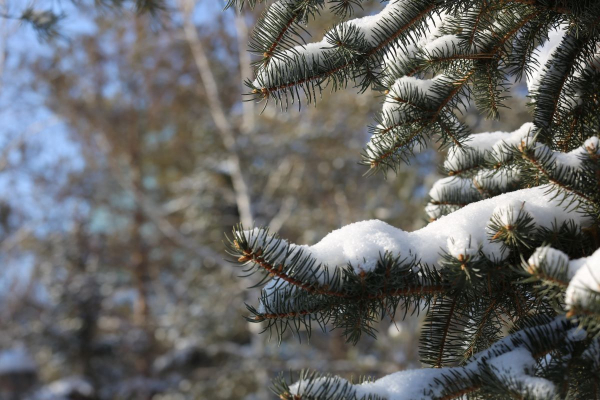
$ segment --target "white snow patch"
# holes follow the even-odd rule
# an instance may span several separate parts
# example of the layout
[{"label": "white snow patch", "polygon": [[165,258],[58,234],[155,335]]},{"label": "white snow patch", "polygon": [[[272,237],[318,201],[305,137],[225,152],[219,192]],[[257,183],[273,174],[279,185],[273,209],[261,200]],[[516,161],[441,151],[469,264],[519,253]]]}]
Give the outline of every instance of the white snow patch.
[{"label": "white snow patch", "polygon": [[[538,247],[528,260],[528,265],[534,268],[539,269],[543,265],[545,265],[553,270],[554,270],[563,266],[568,266],[569,262],[569,257],[563,252],[559,250],[549,247]],[[571,279],[574,275],[574,271],[570,268],[567,269]]]},{"label": "white snow patch", "polygon": [[445,35],[435,39],[428,43],[423,46],[423,50],[428,53],[437,56],[441,55],[447,57],[456,54],[460,51],[461,40],[458,36],[454,35]]},{"label": "white snow patch", "polygon": [[433,396],[425,396],[426,390],[434,379],[440,379],[444,374],[449,372],[447,368],[438,368],[436,369],[425,369],[400,371],[381,378],[374,382],[366,383],[357,386],[357,391],[358,397],[371,393],[376,394],[391,400],[424,399],[434,398],[442,393],[441,387],[437,386],[437,390],[434,390]]},{"label": "white snow patch", "polygon": [[600,248],[595,253],[588,257],[576,260],[570,261],[570,270],[574,272],[573,276],[566,291],[565,302],[568,309],[575,305],[579,305],[584,307],[590,302],[590,293],[595,293],[597,299],[600,299]]},{"label": "white snow patch", "polygon": [[[298,68],[292,68],[298,74],[311,74],[313,66],[321,63],[320,58],[322,55],[323,51],[332,47],[328,42],[326,37],[319,42],[296,46],[290,49],[283,51],[271,59],[267,67],[258,70],[256,78],[252,84],[258,87],[270,87],[278,84],[279,81],[286,81],[279,78],[284,75],[290,66],[290,60],[300,55],[303,62],[294,65]],[[303,70],[308,66],[308,70]]]},{"label": "white snow patch", "polygon": [[533,123],[528,122],[524,124],[518,129],[512,132],[505,132],[501,131],[480,133],[470,135],[466,138],[463,148],[455,146],[450,148],[444,165],[448,169],[453,169],[461,165],[466,161],[465,158],[472,152],[483,153],[489,160],[489,156],[487,153],[493,151],[500,156],[505,153],[508,145],[513,145],[518,144],[527,137],[534,127]]},{"label": "white snow patch", "polygon": [[[417,91],[422,95],[434,100],[438,96],[431,90],[444,79],[445,75],[438,75],[432,79],[421,79],[410,76],[404,76],[396,80],[390,89],[382,106],[382,115],[386,124],[393,124],[399,122],[405,113],[398,108],[407,97],[408,94]],[[380,140],[380,136],[373,137]]]},{"label": "white snow patch", "polygon": [[479,253],[479,244],[476,239],[473,239],[467,232],[461,231],[455,233],[447,239],[447,247],[451,255],[455,258],[460,260],[467,258],[473,261],[479,258],[478,251]]},{"label": "white snow patch", "polygon": [[517,146],[522,143],[529,144],[533,138],[532,136],[534,124],[530,123],[526,123],[518,129],[492,146],[492,152],[496,159],[502,162],[508,161],[509,157],[509,147]]},{"label": "white snow patch", "polygon": [[[440,35],[440,30],[444,24],[447,15],[444,12],[439,14],[435,14],[428,19],[428,31],[419,37],[415,43],[401,44],[400,42],[387,51],[384,57],[384,64],[390,71],[393,67],[398,68],[413,59],[419,54],[419,50],[431,42],[436,40]],[[391,73],[387,73],[390,77]]]},{"label": "white snow patch", "polygon": [[379,24],[385,20],[393,20],[395,14],[401,12],[404,7],[407,0],[397,0],[395,1],[391,1],[386,5],[382,11],[375,15],[367,16],[351,20],[345,23],[353,25],[359,28],[360,32],[364,34],[365,38],[370,44],[375,45],[378,43],[375,34],[378,30]]},{"label": "white snow patch", "polygon": [[524,211],[522,210],[525,206],[525,202],[519,200],[515,200],[500,205],[494,209],[493,214],[503,226],[513,225]]},{"label": "white snow patch", "polygon": [[[423,369],[402,371],[391,374],[374,381],[352,386],[346,394],[348,398],[359,398],[370,395],[376,395],[389,400],[429,400],[438,399],[446,394],[447,386],[444,378],[456,379],[457,376],[465,376],[480,373],[484,365],[488,365],[495,374],[501,378],[510,378],[512,382],[521,384],[537,398],[541,400],[553,397],[555,390],[554,385],[548,380],[534,376],[536,361],[526,347],[531,343],[531,329],[527,328],[500,340],[487,349],[473,356],[465,367]],[[322,397],[333,397],[341,386],[348,383],[344,379],[336,378],[338,384],[325,386],[326,378],[319,378],[309,384],[305,381],[299,381],[290,387],[291,394],[318,394]],[[564,331],[565,323],[564,317],[558,317],[544,327],[559,332]],[[575,328],[565,333],[569,341],[583,341],[584,335]]]},{"label": "white snow patch", "polygon": [[468,196],[473,194],[472,192],[476,191],[475,187],[473,186],[473,182],[469,179],[463,178],[456,176],[449,176],[441,179],[435,182],[429,192],[429,196],[435,201],[442,201],[445,193],[449,191],[458,192],[462,196]]},{"label": "white snow patch", "polygon": [[[559,203],[565,197],[559,196],[553,199],[551,195],[546,194],[551,187],[542,186],[520,190],[473,203],[449,215],[444,216],[421,229],[410,233],[398,229],[378,220],[371,220],[354,223],[332,232],[315,245],[311,246],[290,245],[290,253],[301,250],[315,259],[317,263],[332,272],[334,268],[352,264],[356,273],[373,270],[381,256],[387,252],[405,257],[414,256],[423,263],[436,267],[443,251],[449,251],[448,240],[455,237],[457,232],[461,232],[461,237],[470,237],[473,243],[480,244],[485,255],[492,259],[503,259],[506,255],[501,253],[499,244],[489,242],[486,227],[494,211],[501,205],[518,203],[531,215],[538,226],[551,227],[553,223],[560,223],[571,220],[580,225],[586,226],[589,222],[582,214],[568,212]],[[284,240],[280,240],[271,245],[280,249],[288,243]],[[256,231],[248,231],[244,233],[251,244]]]},{"label": "white snow patch", "polygon": [[[269,87],[275,85],[280,81],[286,81],[278,78],[273,79],[273,75],[281,76],[290,64],[289,60],[299,55],[305,59],[309,64],[312,69],[312,62],[318,65],[322,64],[321,58],[324,56],[324,52],[333,47],[327,40],[328,34],[326,34],[322,40],[318,42],[301,45],[279,52],[276,56],[272,58],[266,67],[259,70],[256,78],[253,83],[256,87]],[[328,33],[332,33],[333,30],[342,30],[344,26],[352,25],[357,28],[364,36],[365,40],[374,46],[379,44],[376,36],[376,32],[381,31],[380,27],[382,23],[389,22],[397,20],[397,15],[402,13],[409,0],[392,0],[378,14],[355,19],[345,22],[335,27]],[[299,75],[312,73],[310,71],[294,71]],[[302,68],[306,67],[301,64],[294,67]]]},{"label": "white snow patch", "polygon": [[529,351],[522,347],[489,360],[488,364],[499,379],[504,382],[510,381],[517,390],[519,384],[531,391],[535,398],[542,399],[552,398],[555,393],[555,386],[550,380],[532,376],[533,371],[535,370],[536,362]]},{"label": "white snow patch", "polygon": [[507,191],[509,184],[519,180],[520,176],[520,171],[516,168],[504,168],[497,170],[489,170],[485,169],[478,171],[473,180],[481,189],[488,190],[499,190],[503,192]]}]

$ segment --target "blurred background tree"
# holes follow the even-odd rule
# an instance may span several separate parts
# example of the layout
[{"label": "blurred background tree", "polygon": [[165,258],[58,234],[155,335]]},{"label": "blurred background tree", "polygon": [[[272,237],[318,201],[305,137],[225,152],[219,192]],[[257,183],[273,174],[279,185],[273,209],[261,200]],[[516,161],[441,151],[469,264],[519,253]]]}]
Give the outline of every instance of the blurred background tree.
[{"label": "blurred background tree", "polygon": [[[259,11],[221,12],[220,2],[182,0],[162,2],[152,13],[133,13],[127,9],[98,9],[100,2],[59,3],[50,0],[33,2],[33,10],[49,11],[61,17],[55,34],[40,36],[13,18],[2,19],[0,117],[3,121],[0,145],[0,256],[3,261],[0,273],[0,399],[268,399],[265,388],[278,371],[309,366],[349,378],[351,372],[378,376],[416,364],[417,320],[381,322],[379,329],[391,333],[350,347],[337,332],[314,333],[310,343],[289,340],[281,344],[250,332],[258,327],[244,321],[243,301],[255,301],[259,291],[246,289],[223,257],[223,234],[240,220],[245,226],[266,225],[295,242],[311,244],[328,232],[355,221],[377,218],[408,231],[424,226],[428,186],[437,178],[438,153],[430,149],[416,156],[417,168],[407,168],[387,177],[363,177],[364,168],[358,164],[360,150],[369,137],[365,127],[378,106],[369,100],[373,94],[335,93],[336,101],[283,113],[271,106],[242,101],[243,80],[251,76],[246,28],[253,25]],[[526,120],[523,95],[515,95],[514,127]],[[3,1],[5,15],[20,15],[19,2]],[[484,124],[469,113],[464,117],[474,126]],[[377,4],[365,3],[365,16]],[[333,16],[323,19],[323,24],[333,24]]]}]

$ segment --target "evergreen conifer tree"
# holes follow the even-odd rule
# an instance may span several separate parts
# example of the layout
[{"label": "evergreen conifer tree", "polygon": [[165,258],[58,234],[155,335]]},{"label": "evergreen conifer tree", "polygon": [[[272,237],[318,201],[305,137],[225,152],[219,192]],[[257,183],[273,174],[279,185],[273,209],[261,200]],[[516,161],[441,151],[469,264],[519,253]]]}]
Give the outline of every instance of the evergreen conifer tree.
[{"label": "evergreen conifer tree", "polygon": [[[306,371],[295,384],[279,378],[273,388],[281,399],[391,399],[518,398],[525,399],[600,398],[600,96],[600,1],[586,0],[389,0],[377,15],[350,20],[363,0],[280,0],[268,5],[250,41],[250,50],[258,55],[254,80],[246,82],[254,99],[275,102],[285,109],[293,103],[318,102],[322,89],[338,90],[353,85],[363,92],[370,88],[383,94],[383,105],[361,159],[370,172],[394,170],[434,139],[448,152],[442,168],[448,176],[434,184],[426,210],[432,223],[410,234],[378,221],[357,222],[333,232],[311,247],[293,244],[264,229],[235,227],[228,248],[247,273],[260,275],[259,284],[265,284],[257,306],[248,305],[249,319],[278,334],[327,325],[340,329],[353,344],[364,334],[375,336],[374,321],[415,309],[426,313],[420,344],[421,361],[427,369],[400,372],[372,381],[349,382],[341,378]],[[514,132],[472,133],[460,117],[472,104],[489,118],[497,118],[513,82],[526,79],[530,97],[531,121]],[[318,43],[303,44],[303,26],[328,7],[341,18]],[[229,0],[229,7],[255,6],[265,0]]]}]

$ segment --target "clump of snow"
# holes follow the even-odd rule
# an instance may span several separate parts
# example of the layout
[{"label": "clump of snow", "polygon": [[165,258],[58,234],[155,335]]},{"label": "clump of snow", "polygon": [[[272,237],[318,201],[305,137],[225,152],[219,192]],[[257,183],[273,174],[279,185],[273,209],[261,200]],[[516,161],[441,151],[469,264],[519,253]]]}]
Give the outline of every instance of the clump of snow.
[{"label": "clump of snow", "polygon": [[599,141],[598,137],[594,136],[585,141],[583,145],[579,147],[568,153],[554,152],[554,159],[559,166],[564,166],[577,169],[581,167],[582,162],[582,158],[589,156],[590,153],[597,154],[599,149]]},{"label": "clump of snow", "polygon": [[587,332],[584,330],[579,328],[575,328],[567,332],[567,339],[572,342],[582,341],[586,339],[588,336]]},{"label": "clump of snow", "polygon": [[382,111],[385,116],[395,111],[400,103],[398,99],[406,99],[406,93],[416,90],[422,94],[427,96],[431,94],[430,92],[436,80],[442,79],[440,74],[436,78],[430,79],[421,79],[410,76],[405,76],[397,79],[390,89],[383,105]]},{"label": "clump of snow", "polygon": [[[437,92],[444,81],[445,76],[441,74],[432,79],[421,79],[410,76],[404,76],[397,79],[391,87],[382,106],[382,117],[385,124],[390,125],[399,123],[406,114],[406,110],[402,107],[405,103],[412,93],[418,92],[421,96],[425,97],[429,100],[435,100],[438,96]],[[371,142],[374,140],[381,141],[381,135],[372,137]]]},{"label": "clump of snow", "polygon": [[[397,372],[386,376],[374,382],[368,382],[358,385],[353,385],[344,398],[362,398],[369,395],[375,395],[390,400],[431,399],[438,398],[444,388],[440,385],[435,385],[433,390],[430,386],[437,379],[443,378],[444,374],[449,372],[449,368],[443,368],[439,369],[431,369],[409,370]],[[336,384],[331,385],[331,379],[323,378],[319,378],[309,382],[302,380],[290,386],[290,393],[293,395],[301,394],[305,396],[312,395],[316,397],[327,398],[333,398],[343,385],[350,384],[345,379],[339,378],[335,378]]]},{"label": "clump of snow", "polygon": [[[534,150],[537,158],[542,158],[542,156],[547,156],[549,160],[555,162],[558,167],[567,167],[573,169],[581,168],[582,158],[588,155],[589,152],[585,144],[567,153],[557,151],[553,151],[545,145],[536,144]],[[592,140],[591,144],[593,147],[593,142]],[[594,137],[593,139],[598,139]]]},{"label": "clump of snow", "polygon": [[431,42],[436,40],[441,35],[440,31],[448,15],[444,13],[432,15],[427,21],[428,23],[428,29],[425,33],[418,37],[416,42],[412,43],[398,43],[387,51],[384,57],[384,64],[388,73],[388,77],[393,79],[391,71],[398,68],[402,73],[403,65],[409,63],[411,59],[415,59],[420,52],[419,50]]},{"label": "clump of snow", "polygon": [[537,399],[548,399],[554,397],[556,390],[555,386],[550,380],[532,376],[536,366],[536,361],[531,354],[526,348],[521,347],[510,352],[490,359],[487,363],[491,368],[490,368],[502,382],[510,382],[508,386],[513,386],[512,390],[518,390],[520,386],[525,389]]},{"label": "clump of snow", "polygon": [[[454,177],[446,177],[435,182],[429,192],[431,199],[430,203],[426,206],[426,212],[432,220],[438,219],[445,213],[453,212],[463,207],[459,204],[450,204],[449,200],[453,200],[454,196],[458,195],[462,198],[477,198],[478,194],[477,190],[472,180],[456,176]],[[451,195],[452,199],[447,198]]]},{"label": "clump of snow", "polygon": [[437,56],[442,56],[446,57],[454,55],[460,52],[460,48],[462,39],[455,35],[444,35],[433,40],[423,46],[423,49],[426,53]]},{"label": "clump of snow", "polygon": [[571,261],[569,267],[573,276],[566,291],[565,302],[568,309],[577,305],[585,307],[591,301],[591,296],[595,293],[596,299],[600,300],[600,249],[589,257]]},{"label": "clump of snow", "polygon": [[569,281],[565,296],[566,310],[579,306],[586,307],[590,301],[600,300],[600,249],[596,250],[591,256],[573,260],[569,260],[568,256],[562,251],[548,247],[539,247],[528,260],[528,264],[533,268],[540,268],[543,266],[551,272],[560,268],[564,268]]},{"label": "clump of snow", "polygon": [[496,132],[488,132],[469,135],[464,142],[462,147],[452,146],[449,150],[445,162],[445,167],[449,169],[455,168],[454,166],[463,162],[464,158],[474,151],[482,153],[490,150],[494,144],[510,136],[510,132],[504,132],[498,131]]},{"label": "clump of snow", "polygon": [[492,147],[492,153],[496,159],[502,162],[509,161],[510,147],[518,146],[522,143],[529,144],[533,138],[532,136],[534,124],[530,123],[526,123],[520,127],[520,128],[513,132],[507,137],[503,138],[500,142],[495,143]]},{"label": "clump of snow", "polygon": [[377,45],[377,38],[375,33],[380,31],[379,24],[384,21],[394,19],[394,14],[401,13],[406,4],[407,0],[391,0],[378,14],[355,19],[346,22],[347,24],[356,26],[362,34],[364,34],[366,40],[372,45]]},{"label": "clump of snow", "polygon": [[[290,61],[299,56],[301,62],[293,65],[291,69],[297,77],[309,75],[314,72],[306,69],[324,66],[325,53],[334,47],[327,38],[334,35],[334,31],[341,32],[346,26],[352,26],[357,29],[359,34],[363,35],[365,40],[372,46],[377,46],[381,40],[377,38],[377,33],[383,32],[381,28],[382,24],[392,24],[398,20],[397,16],[406,13],[405,9],[410,0],[392,0],[377,14],[343,22],[325,34],[324,38],[318,42],[300,45],[278,52],[277,56],[272,58],[266,67],[259,70],[253,84],[258,87],[270,87],[286,81],[285,75],[290,67]],[[278,8],[272,8],[273,13]]]},{"label": "clump of snow", "polygon": [[420,399],[430,399],[438,397],[441,395],[443,387],[437,385],[433,391],[429,386],[434,380],[442,378],[444,374],[449,372],[447,368],[439,368],[437,369],[428,369],[400,371],[386,376],[374,382],[364,384],[357,386],[357,393],[359,397],[368,394],[375,394],[391,400]]},{"label": "clump of snow", "polygon": [[383,61],[388,73],[388,78],[391,77],[391,72],[395,69],[400,70],[401,73],[404,72],[403,68],[405,64],[407,64],[413,59],[414,59],[419,52],[419,44],[411,43],[404,46],[399,45],[398,48],[394,48],[387,52],[384,57]]},{"label": "clump of snow", "polygon": [[[460,205],[444,204],[443,198],[448,190],[457,191],[463,194],[462,198],[467,199],[470,191],[478,191],[484,193],[490,193],[505,192],[520,179],[520,170],[517,166],[509,164],[497,169],[481,168],[481,160],[490,163],[508,163],[513,156],[513,148],[522,145],[529,146],[533,151],[536,158],[551,162],[558,168],[564,168],[574,170],[581,168],[583,160],[591,154],[598,154],[600,140],[596,137],[589,138],[582,146],[567,153],[556,151],[541,143],[533,142],[533,124],[527,122],[514,132],[494,132],[469,135],[463,148],[455,146],[451,147],[444,165],[452,176],[441,179],[434,184],[430,192],[432,200],[425,210],[432,219],[437,219],[445,212],[451,212],[459,209]],[[472,170],[477,172],[470,178],[465,178]],[[504,213],[507,218],[509,213]]]},{"label": "clump of snow", "polygon": [[[451,251],[448,247],[448,238],[454,238],[457,232],[479,244],[488,258],[504,257],[497,243],[491,243],[488,238],[486,227],[494,211],[498,206],[520,202],[525,210],[532,216],[536,225],[551,228],[553,224],[573,220],[577,225],[585,226],[590,223],[583,215],[566,211],[559,203],[565,200],[568,205],[568,195],[561,195],[555,198],[549,193],[550,186],[539,187],[520,190],[473,203],[449,215],[443,217],[423,228],[414,232],[405,232],[378,220],[372,220],[354,223],[332,232],[326,236],[318,243],[312,246],[291,246],[289,252],[302,250],[304,254],[312,256],[317,264],[332,271],[337,267],[343,267],[351,263],[356,272],[373,270],[381,256],[387,252],[405,257],[415,257],[425,264],[437,267],[442,251]],[[248,231],[244,233],[251,243],[256,239],[254,231]],[[286,246],[287,242],[276,240],[270,246]]]},{"label": "clump of snow", "polygon": [[[438,219],[442,216],[444,215],[444,210],[440,205],[428,203],[425,208],[425,211],[432,221],[434,221]],[[457,209],[459,209],[459,207],[453,207],[454,209],[455,210],[450,209],[451,211],[455,211]]]},{"label": "clump of snow", "polygon": [[600,140],[598,137],[594,136],[592,137],[591,137],[585,141],[583,147],[591,153],[598,154],[600,151]]},{"label": "clump of snow", "polygon": [[474,184],[481,189],[491,191],[491,190],[505,192],[511,183],[518,181],[520,177],[520,171],[516,168],[504,168],[497,170],[491,170],[483,169],[477,172],[477,173],[473,179]]},{"label": "clump of snow", "polygon": [[429,196],[435,201],[442,201],[445,194],[449,191],[455,192],[464,198],[466,196],[472,195],[476,191],[471,180],[454,176],[443,178],[435,182],[429,192]]},{"label": "clump of snow", "polygon": [[[261,87],[267,87],[276,86],[287,79],[286,75],[292,71],[298,76],[313,74],[312,68],[318,68],[322,63],[323,52],[333,47],[328,42],[326,37],[319,42],[296,46],[290,49],[280,52],[277,57],[273,57],[266,68],[262,68],[257,71],[257,75],[253,83],[254,86]],[[300,62],[294,63],[289,62],[299,55]]]},{"label": "clump of snow", "polygon": [[319,242],[307,249],[311,255],[324,265],[331,267],[342,266],[352,262],[356,272],[373,270],[381,256],[387,251],[394,253],[401,253],[406,250],[405,245],[409,240],[409,234],[378,220],[371,220],[354,223],[332,232],[326,236]]},{"label": "clump of snow", "polygon": [[511,141],[511,142],[520,141],[527,133],[533,129],[534,125],[530,122],[526,122],[520,127],[514,131],[510,132],[499,131],[482,133],[473,134],[468,137],[466,144],[468,147],[476,149],[480,151],[485,150],[490,150],[496,145],[502,142]]},{"label": "clump of snow", "polygon": [[[563,252],[559,250],[549,247],[546,246],[537,248],[528,260],[528,264],[531,268],[535,269],[539,269],[544,265],[553,270],[560,268],[569,264],[569,257]],[[568,269],[571,279],[575,272],[570,268]]]},{"label": "clump of snow", "polygon": [[478,254],[480,246],[477,240],[473,239],[470,235],[463,231],[464,232],[457,232],[451,236],[447,240],[447,247],[450,254],[455,258],[459,260],[464,260],[468,259],[473,261],[479,258],[479,254]]},{"label": "clump of snow", "polygon": [[[459,367],[412,370],[401,371],[383,377],[375,381],[349,386],[346,398],[361,398],[369,396],[377,396],[390,400],[430,400],[442,398],[450,391],[459,392],[461,388],[446,385],[446,379],[468,378],[478,375],[486,366],[506,385],[515,385],[513,389],[522,393],[526,391],[538,399],[552,398],[555,393],[555,386],[548,380],[534,376],[536,368],[536,361],[528,349],[531,344],[532,328],[527,328],[501,339],[489,348],[473,356],[467,364]],[[290,386],[291,394],[316,395],[334,397],[342,387],[346,387],[349,383],[341,378],[319,378],[309,382],[302,380]],[[563,333],[568,342],[582,341],[586,337],[574,329],[568,331],[563,317],[558,317],[544,327],[558,334]]]},{"label": "clump of snow", "polygon": [[[507,226],[514,225],[518,219],[520,215],[524,212],[523,209],[525,206],[525,202],[518,200],[515,201],[507,202],[498,206],[494,209],[493,214],[496,218],[503,226]],[[491,232],[493,236],[496,232]]]},{"label": "clump of snow", "polygon": [[492,152],[497,156],[497,159],[506,160],[505,154],[509,146],[513,145],[517,145],[527,138],[535,126],[529,122],[524,124],[518,129],[512,132],[505,132],[501,131],[480,133],[469,135],[466,139],[463,147],[453,146],[449,149],[447,157],[444,164],[447,169],[453,170],[465,164],[467,157],[474,152],[483,154],[484,158],[489,159]]}]

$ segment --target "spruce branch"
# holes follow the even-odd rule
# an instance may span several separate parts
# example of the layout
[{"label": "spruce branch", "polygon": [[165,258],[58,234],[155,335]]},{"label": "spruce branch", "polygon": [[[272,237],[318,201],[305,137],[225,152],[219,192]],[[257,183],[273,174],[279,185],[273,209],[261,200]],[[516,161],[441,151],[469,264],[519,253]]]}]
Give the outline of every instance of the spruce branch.
[{"label": "spruce branch", "polygon": [[568,32],[565,36],[551,59],[545,67],[546,71],[542,77],[539,85],[532,97],[535,101],[534,118],[534,123],[541,128],[541,134],[540,138],[547,142],[551,139],[551,127],[556,123],[555,119],[557,114],[562,97],[569,94],[568,90],[565,94],[565,88],[575,71],[580,70],[580,63],[584,62],[592,57],[594,53],[597,41],[584,37],[577,33],[572,33]]},{"label": "spruce branch", "polygon": [[[274,384],[274,392],[284,399],[395,399],[405,400],[417,398],[436,399],[457,399],[472,394],[487,398],[506,395],[507,391],[524,398],[545,399],[555,395],[554,388],[548,384],[545,390],[535,392],[534,382],[547,381],[535,376],[536,360],[551,352],[561,351],[570,354],[583,339],[581,335],[574,334],[575,329],[563,318],[557,318],[549,323],[525,328],[497,342],[489,348],[475,355],[463,366],[399,372],[378,380],[364,380],[354,384],[338,377],[322,375],[303,371],[298,382],[290,386],[281,376]],[[389,385],[390,379],[394,381],[394,385]]]},{"label": "spruce branch", "polygon": [[303,327],[310,333],[311,322],[316,322],[324,330],[327,323],[341,329],[350,342],[356,342],[363,333],[375,335],[372,325],[377,315],[393,317],[399,307],[406,312],[411,308],[417,312],[427,306],[433,297],[445,291],[446,287],[437,272],[424,265],[418,265],[414,259],[383,254],[371,272],[356,272],[351,266],[347,268],[335,268],[332,273],[326,266],[321,265],[310,255],[268,233],[265,229],[257,234],[245,232],[240,228],[233,231],[233,238],[229,242],[229,252],[245,267],[244,272],[250,275],[261,271],[263,276],[258,284],[267,284],[261,295],[259,309],[247,306],[252,315],[249,320],[253,322],[267,322],[267,329],[274,328],[279,338],[290,327],[295,334]]},{"label": "spruce branch", "polygon": [[[259,230],[235,232],[230,251],[250,274],[259,273],[264,286],[257,308],[248,305],[252,322],[262,322],[280,336],[287,328],[296,333],[315,324],[340,328],[348,340],[355,343],[362,334],[375,335],[374,321],[396,312],[427,311],[420,347],[421,360],[434,368],[416,372],[418,385],[402,386],[403,372],[357,386],[335,376],[305,375],[297,385],[279,384],[281,398],[436,398],[548,398],[595,393],[594,377],[599,377],[597,355],[592,345],[600,330],[598,287],[589,284],[600,279],[597,270],[600,211],[600,102],[597,94],[600,87],[600,5],[593,1],[469,1],[391,1],[379,15],[335,24],[320,43],[299,44],[286,39],[291,17],[283,14],[273,19],[271,39],[262,43],[276,56],[258,65],[256,79],[248,83],[256,99],[273,99],[283,107],[303,98],[314,103],[325,87],[337,90],[354,83],[360,92],[372,87],[386,95],[361,161],[373,172],[396,168],[435,137],[449,151],[443,170],[448,176],[434,184],[426,211],[434,223],[409,234],[377,221],[364,221],[335,231],[313,246],[298,246]],[[473,104],[489,118],[498,118],[514,78],[527,80],[534,120],[515,131],[472,134],[460,117]],[[333,9],[345,18],[360,1],[328,1]],[[562,254],[557,260],[545,257],[549,245]],[[501,339],[506,328],[514,333]],[[360,246],[362,252],[346,251]]]},{"label": "spruce branch", "polygon": [[415,81],[398,81],[395,88],[388,94],[392,107],[390,111],[385,111],[381,119],[383,123],[374,129],[372,138],[363,154],[363,163],[376,171],[386,167],[395,168],[397,161],[406,157],[418,143],[422,143],[424,136],[432,136],[436,133],[445,144],[451,143],[460,148],[467,134],[466,127],[458,122],[451,110],[457,107],[461,102],[460,95],[467,96],[467,84],[475,72],[473,67],[454,76],[438,76],[431,84],[430,88],[425,92],[419,89]]},{"label": "spruce branch", "polygon": [[[299,100],[297,89],[303,91],[309,102],[316,100],[314,92],[322,90],[324,84],[328,81],[334,82],[334,87],[344,86],[348,79],[358,79],[364,91],[371,83],[369,71],[370,65],[378,60],[389,47],[398,43],[406,43],[408,34],[415,30],[423,29],[423,21],[435,7],[435,1],[418,0],[410,3],[398,0],[393,4],[402,4],[398,9],[394,9],[387,15],[382,16],[377,26],[372,32],[373,38],[368,41],[364,40],[364,33],[352,20],[330,30],[319,48],[310,49],[315,53],[307,53],[302,46],[288,50],[284,55],[287,59],[286,64],[259,70],[256,82],[247,82],[254,94],[263,99],[271,98],[279,102],[289,97]],[[349,32],[331,44],[326,46],[336,34],[343,31]],[[349,47],[357,49],[353,54],[335,51]],[[358,40],[359,44],[346,43]]]},{"label": "spruce branch", "polygon": [[283,57],[281,47],[286,48],[304,44],[303,43],[301,34],[305,31],[302,25],[306,23],[310,17],[313,17],[323,6],[323,0],[284,0],[273,3],[258,21],[252,33],[249,45],[250,51],[261,56],[261,60],[257,61],[255,64],[259,69],[268,67],[269,63],[274,58]]},{"label": "spruce branch", "polygon": [[[521,154],[523,159],[527,161],[541,174],[535,177],[535,184],[539,185],[548,182],[552,184],[555,189],[556,196],[560,196],[561,193],[568,193],[574,195],[578,200],[591,206],[594,204],[593,200],[581,191],[574,187],[571,179],[575,171],[567,167],[556,166],[552,159],[553,153],[541,144],[534,148],[533,144],[528,145],[523,143],[517,148]],[[575,201],[573,197],[570,201],[572,205]]]},{"label": "spruce branch", "polygon": [[334,14],[339,15],[342,19],[353,15],[355,11],[354,11],[357,7],[363,10],[362,3],[366,0],[330,0],[331,5],[330,7]]},{"label": "spruce branch", "polygon": [[252,9],[258,4],[266,3],[269,0],[227,0],[227,2],[224,9],[226,10],[230,8],[237,8],[241,11],[246,4]]}]

